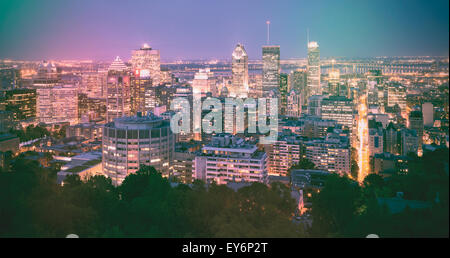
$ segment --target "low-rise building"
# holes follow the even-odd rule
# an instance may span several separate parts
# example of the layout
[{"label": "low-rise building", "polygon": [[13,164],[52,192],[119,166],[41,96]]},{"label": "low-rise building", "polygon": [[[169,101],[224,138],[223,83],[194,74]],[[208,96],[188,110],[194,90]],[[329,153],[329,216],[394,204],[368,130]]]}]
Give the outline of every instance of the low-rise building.
[{"label": "low-rise building", "polygon": [[20,142],[19,138],[15,135],[9,134],[1,134],[0,137],[0,152],[6,152],[10,151],[14,154],[17,154],[19,151],[19,146]]},{"label": "low-rise building", "polygon": [[102,168],[102,152],[88,152],[76,156],[70,157],[56,157],[56,159],[67,162],[66,164],[62,165],[61,170],[57,174],[57,184],[63,184],[65,178],[69,175],[78,175],[81,180],[86,180],[93,176],[99,175],[103,175]]}]

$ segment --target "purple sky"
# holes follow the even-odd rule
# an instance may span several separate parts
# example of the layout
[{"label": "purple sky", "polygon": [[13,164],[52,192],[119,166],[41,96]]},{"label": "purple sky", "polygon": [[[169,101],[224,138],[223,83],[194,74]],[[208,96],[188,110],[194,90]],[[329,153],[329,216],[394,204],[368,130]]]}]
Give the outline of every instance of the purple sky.
[{"label": "purple sky", "polygon": [[261,45],[265,44],[266,36],[266,20],[271,19],[271,43],[280,44],[282,59],[306,57],[306,29],[310,28],[310,38],[319,42],[322,56],[389,56],[412,55],[448,55],[449,43],[449,0],[424,1],[400,0],[354,1],[350,0],[334,1],[315,1],[283,0],[279,1],[233,0],[224,1],[208,0],[149,1],[87,0],[68,1],[52,0],[0,0],[0,58],[27,59],[35,60],[46,59],[89,59],[112,60],[117,54],[127,61],[131,51],[147,41],[153,48],[160,49],[162,60],[189,59],[230,58],[232,50],[237,42],[243,43],[251,59],[261,59]]}]

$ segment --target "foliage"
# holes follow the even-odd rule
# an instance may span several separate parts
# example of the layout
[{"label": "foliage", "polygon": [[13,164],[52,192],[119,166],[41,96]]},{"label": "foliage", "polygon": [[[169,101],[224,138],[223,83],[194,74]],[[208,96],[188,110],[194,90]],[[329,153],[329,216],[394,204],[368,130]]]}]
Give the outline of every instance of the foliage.
[{"label": "foliage", "polygon": [[119,187],[114,186],[110,180],[102,176],[94,176],[84,182],[76,175],[67,175],[63,186],[55,185],[56,178],[47,170],[39,166],[37,162],[18,158],[11,166],[10,172],[0,172],[0,237],[63,237],[73,232],[81,237],[294,237],[303,236],[303,231],[291,222],[292,212],[296,205],[290,194],[290,190],[282,184],[274,184],[270,187],[262,184],[255,184],[242,188],[236,192],[225,186],[211,185],[207,188],[202,181],[196,181],[190,186],[182,184],[171,186],[170,182],[152,167],[143,166],[137,173],[129,175]]},{"label": "foliage", "polygon": [[18,136],[21,142],[25,142],[27,141],[36,139],[41,138],[45,136],[49,136],[51,134],[50,133],[46,128],[39,126],[30,125],[23,130],[19,130],[11,129],[9,132]]},{"label": "foliage", "polygon": [[[367,176],[361,186],[349,179],[335,175],[329,177],[322,191],[313,197],[312,209],[313,221],[311,232],[312,236],[364,237],[370,234],[377,234],[382,237],[448,237],[449,194],[448,161],[449,154],[447,149],[426,153],[422,158],[414,157],[408,164],[408,174],[396,174],[387,178],[374,174]],[[399,213],[391,213],[386,206],[379,205],[378,198],[394,198],[398,192],[402,192],[405,200],[410,200],[429,203],[432,208],[416,209],[406,208]]]}]

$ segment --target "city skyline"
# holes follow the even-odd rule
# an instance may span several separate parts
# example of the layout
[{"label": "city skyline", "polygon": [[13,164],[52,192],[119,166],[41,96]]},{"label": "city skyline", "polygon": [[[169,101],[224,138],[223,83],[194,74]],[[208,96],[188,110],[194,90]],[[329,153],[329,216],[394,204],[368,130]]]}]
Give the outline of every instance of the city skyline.
[{"label": "city skyline", "polygon": [[[129,60],[132,51],[147,43],[154,49],[160,50],[162,61],[197,59],[229,59],[234,46],[239,42],[245,45],[250,60],[261,59],[261,47],[266,44],[266,21],[270,19],[270,44],[281,45],[281,59],[306,58],[307,32],[309,28],[309,39],[320,43],[322,57],[339,56],[351,57],[388,56],[448,56],[448,1],[433,1],[425,6],[417,1],[378,1],[374,3],[364,1],[351,3],[352,8],[350,12],[345,8],[348,4],[332,1],[322,1],[318,3],[311,3],[302,1],[260,2],[242,2],[230,1],[217,3],[174,1],[167,3],[159,1],[134,1],[132,5],[113,1],[88,1],[66,2],[47,0],[38,2],[28,1],[1,1],[0,6],[2,21],[0,28],[0,33],[9,39],[0,42],[0,57],[19,60],[66,59],[90,59],[108,61],[119,55],[123,60]],[[172,6],[177,6],[184,12],[172,11]]]},{"label": "city skyline", "polygon": [[[448,3],[441,0],[424,1],[288,0],[207,1],[203,0],[64,0],[0,0],[0,173],[0,238],[163,238],[171,241],[167,249],[152,240],[156,251],[190,254],[273,253],[290,249],[299,254],[298,244],[286,243],[284,239],[315,238],[449,238],[449,108]],[[270,238],[280,238],[283,242],[277,247]],[[240,239],[255,239],[254,244]],[[215,238],[224,239],[216,245]]]}]

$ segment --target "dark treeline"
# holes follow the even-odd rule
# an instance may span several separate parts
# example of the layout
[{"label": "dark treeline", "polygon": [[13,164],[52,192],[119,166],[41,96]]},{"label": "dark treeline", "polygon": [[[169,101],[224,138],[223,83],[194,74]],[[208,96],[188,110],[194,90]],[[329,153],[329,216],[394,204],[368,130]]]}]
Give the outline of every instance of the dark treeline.
[{"label": "dark treeline", "polygon": [[16,159],[8,171],[0,172],[0,237],[64,237],[72,232],[82,237],[300,237],[305,236],[302,227],[294,225],[291,220],[296,203],[291,197],[290,191],[286,186],[276,183],[269,187],[263,184],[256,183],[240,189],[236,192],[225,186],[212,185],[207,188],[197,180],[192,187],[180,184],[174,187],[152,167],[143,167],[138,173],[128,176],[120,187],[114,187],[109,179],[102,176],[96,176],[83,183],[78,176],[67,177],[64,186],[55,185],[55,176],[50,171],[38,166],[36,162],[23,159]]},{"label": "dark treeline", "polygon": [[[322,191],[313,197],[312,208],[313,225],[311,232],[311,236],[330,237],[364,237],[370,234],[376,234],[382,237],[448,237],[449,233],[449,176],[448,172],[449,150],[445,149],[427,153],[421,158],[416,157],[408,163],[408,174],[397,174],[385,179],[378,175],[372,174],[366,177],[362,186],[349,179],[333,175],[328,178]],[[403,200],[411,200],[428,203],[431,207],[422,209],[406,208],[401,212],[390,213],[386,205],[378,202],[379,198],[394,198],[398,192],[403,192]]]},{"label": "dark treeline", "polygon": [[[110,180],[102,176],[95,176],[83,183],[78,176],[67,176],[64,186],[57,185],[55,170],[43,168],[35,161],[26,159],[20,156],[12,161],[8,169],[0,170],[0,237],[63,237],[72,233],[85,237],[310,237],[364,237],[369,234],[377,234],[382,237],[448,237],[448,150],[427,154],[410,162],[409,171],[406,175],[400,174],[384,179],[377,175],[369,175],[361,186],[350,179],[333,175],[329,177],[320,193],[313,196],[312,227],[305,230],[301,223],[292,223],[296,203],[291,197],[291,189],[277,182],[269,186],[257,183],[235,191],[225,186],[211,185],[207,187],[199,180],[191,186],[181,184],[173,186],[152,167],[142,167],[139,172],[128,176],[120,187],[113,186]],[[404,199],[430,202],[433,207],[419,210],[405,209],[402,213],[390,214],[386,207],[379,205],[377,199],[394,197],[400,191],[404,193]]]},{"label": "dark treeline", "polygon": [[24,142],[44,137],[45,136],[50,136],[51,134],[46,128],[39,126],[29,125],[29,126],[21,130],[14,129],[10,129],[9,133],[19,136],[20,142]]}]

